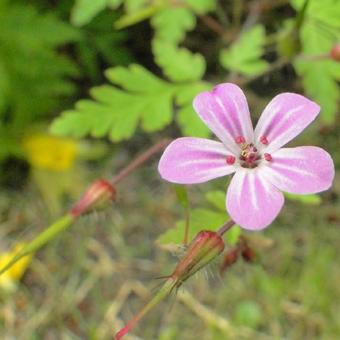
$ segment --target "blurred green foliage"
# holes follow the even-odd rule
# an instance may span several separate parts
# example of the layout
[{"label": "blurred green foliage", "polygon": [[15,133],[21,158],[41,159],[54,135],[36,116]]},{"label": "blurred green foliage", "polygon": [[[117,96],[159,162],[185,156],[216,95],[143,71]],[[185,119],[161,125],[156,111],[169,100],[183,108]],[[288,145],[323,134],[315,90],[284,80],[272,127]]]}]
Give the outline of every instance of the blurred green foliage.
[{"label": "blurred green foliage", "polygon": [[[333,0],[327,0],[323,1],[315,0],[310,0],[308,5],[303,23],[299,32],[302,46],[302,52],[307,56],[316,56],[329,53],[335,42],[340,41],[340,5],[339,1]],[[340,93],[338,82],[340,81],[340,64],[329,59],[319,60],[311,58],[309,60],[297,59],[294,65],[299,75],[301,75],[306,94],[310,96],[322,106],[322,118],[325,123],[333,123],[339,107]],[[298,10],[303,6],[303,0],[292,0],[292,5]]]},{"label": "blurred green foliage", "polygon": [[62,3],[60,7],[48,11],[41,9],[41,4],[39,0],[36,5],[22,1],[11,2],[0,0],[0,140],[1,144],[0,153],[0,161],[13,155],[17,157],[24,157],[24,153],[19,136],[23,136],[38,125],[39,129],[54,114],[67,106],[69,102],[79,91],[79,86],[75,83],[76,79],[89,79],[98,83],[102,78],[102,65],[129,64],[133,59],[131,53],[122,45],[126,39],[126,35],[122,32],[117,32],[112,29],[112,21],[115,17],[114,12],[103,13],[81,30],[73,26],[62,18],[65,9]]},{"label": "blurred green foliage", "polygon": [[73,95],[75,87],[70,78],[78,75],[78,68],[68,55],[57,53],[57,49],[66,44],[76,41],[79,37],[78,31],[70,25],[58,19],[56,15],[52,13],[40,14],[34,6],[21,4],[11,4],[2,0],[0,5],[0,137],[2,145],[0,149],[0,160],[13,153],[20,154],[20,148],[14,136],[23,132],[24,128],[39,116],[45,115],[52,109],[61,108],[60,97]]}]

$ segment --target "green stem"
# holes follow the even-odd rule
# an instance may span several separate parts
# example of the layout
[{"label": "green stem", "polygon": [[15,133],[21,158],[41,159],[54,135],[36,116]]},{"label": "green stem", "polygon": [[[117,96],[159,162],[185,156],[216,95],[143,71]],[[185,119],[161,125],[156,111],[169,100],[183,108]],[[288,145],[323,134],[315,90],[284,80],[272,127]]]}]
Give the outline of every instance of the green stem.
[{"label": "green stem", "polygon": [[175,279],[169,278],[164,284],[154,297],[141,309],[139,313],[124,326],[120,331],[116,333],[115,338],[115,340],[119,340],[129,332],[144,316],[160,302],[166,297],[167,297],[172,290],[176,283]]},{"label": "green stem", "polygon": [[76,220],[71,214],[66,214],[46,229],[30,242],[23,247],[4,267],[0,269],[0,276],[5,272],[11,267],[18,261],[25,256],[37,251],[61,232],[68,228]]},{"label": "green stem", "polygon": [[163,6],[159,4],[154,4],[142,9],[139,11],[135,13],[124,15],[118,20],[115,22],[114,26],[116,29],[120,29],[125,28],[129,26],[131,26],[145,20],[151,17],[160,10]]}]

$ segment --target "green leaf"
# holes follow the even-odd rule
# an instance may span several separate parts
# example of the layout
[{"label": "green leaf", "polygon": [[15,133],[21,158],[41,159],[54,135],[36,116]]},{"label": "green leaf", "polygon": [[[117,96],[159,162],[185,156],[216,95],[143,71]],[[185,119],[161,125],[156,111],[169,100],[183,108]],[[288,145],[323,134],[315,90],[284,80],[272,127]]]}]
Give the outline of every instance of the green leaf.
[{"label": "green leaf", "polygon": [[71,12],[71,22],[76,26],[82,26],[89,23],[97,14],[106,8],[107,4],[107,0],[76,0]]},{"label": "green leaf", "polygon": [[157,88],[160,92],[167,91],[169,84],[154,75],[141,66],[136,64],[132,64],[129,68],[121,67],[117,67],[109,69],[104,73],[110,81],[132,92],[143,93],[153,93]]},{"label": "green leaf", "polygon": [[75,110],[63,112],[60,117],[56,118],[51,126],[51,131],[58,135],[72,136],[78,138],[88,135],[99,138],[108,135],[112,141],[119,141],[132,138],[140,121],[143,131],[152,132],[162,129],[172,121],[174,114],[174,100],[181,98],[181,102],[192,101],[186,88],[199,88],[198,83],[172,84],[160,79],[139,65],[132,65],[128,68],[118,67],[107,70],[105,74],[110,81],[117,86],[105,85],[93,88],[90,92],[93,100],[82,100],[77,103]]},{"label": "green leaf", "polygon": [[160,4],[152,4],[150,5],[145,7],[141,7],[141,8],[135,11],[122,16],[115,22],[114,27],[118,29],[120,29],[128,27],[133,25],[150,18],[160,11],[159,10],[163,8],[164,7]]},{"label": "green leaf", "polygon": [[199,14],[203,14],[216,9],[216,0],[185,0],[185,3],[197,13]]},{"label": "green leaf", "polygon": [[185,85],[178,91],[176,99],[176,103],[182,107],[178,109],[176,120],[181,130],[182,134],[187,136],[204,137],[208,137],[211,133],[207,127],[202,121],[194,110],[192,103],[194,97],[199,93],[203,91],[211,90],[211,85],[207,83],[202,82],[198,82],[189,86]]},{"label": "green leaf", "polygon": [[226,236],[225,236],[229,245],[235,245],[237,244],[242,233],[242,229],[238,225],[234,225],[226,234]]},{"label": "green leaf", "polygon": [[[203,208],[196,208],[191,210],[190,214],[189,241],[201,230],[211,230],[215,231],[225,223],[228,219],[228,215],[225,206],[225,192],[221,191],[211,191],[206,194],[206,200],[214,206],[214,210],[211,210],[205,207]],[[179,245],[183,242],[183,238],[185,226],[185,221],[182,220],[177,222],[174,228],[168,230],[157,239],[157,243],[163,247],[171,249],[175,245]],[[231,230],[226,233],[226,239],[229,245],[233,245],[237,243],[241,234],[241,228],[238,226],[234,226]]]},{"label": "green leaf", "polygon": [[178,93],[176,95],[176,103],[179,105],[192,104],[192,101],[195,96],[199,93],[204,91],[208,91],[212,89],[212,85],[209,83],[200,81],[200,82],[191,83],[189,87],[187,84],[181,85],[180,85]]},{"label": "green leaf", "polygon": [[125,0],[124,3],[125,9],[127,13],[132,13],[140,10],[145,6],[148,4],[149,0]]},{"label": "green leaf", "polygon": [[62,52],[65,45],[79,40],[80,36],[79,31],[50,13],[39,14],[34,7],[27,5],[16,5],[11,3],[11,5],[3,5],[4,9],[0,11],[0,49],[1,85],[2,89],[0,110],[5,109],[11,113],[10,123],[24,126],[38,116],[56,110],[63,101],[63,97],[74,94],[74,85],[69,79],[78,75],[78,70],[75,64]]},{"label": "green leaf", "polygon": [[320,196],[315,194],[307,195],[300,195],[288,193],[284,193],[285,197],[290,200],[295,201],[297,201],[307,205],[320,205],[321,203],[321,198]]},{"label": "green leaf", "polygon": [[224,211],[226,208],[226,193],[222,191],[217,190],[215,191],[211,191],[206,194],[206,197],[207,201],[217,208],[219,210]]},{"label": "green leaf", "polygon": [[[307,17],[316,21],[324,22],[328,25],[340,28],[340,6],[338,0],[322,0],[324,1],[316,0],[309,0],[307,8]],[[291,0],[292,6],[297,10],[301,9],[304,4],[305,0]]]},{"label": "green leaf", "polygon": [[76,0],[74,5],[71,11],[71,23],[76,26],[80,27],[86,25],[92,21],[95,16],[96,16],[106,8],[109,7],[113,9],[117,8],[124,0]]},{"label": "green leaf", "polygon": [[184,48],[179,48],[171,43],[155,39],[153,42],[153,51],[155,58],[156,63],[161,67],[165,75],[170,79],[176,82],[192,81],[196,81],[201,79],[205,72],[206,65],[205,60],[202,55],[197,53],[193,54],[188,50]]},{"label": "green leaf", "polygon": [[242,34],[240,38],[227,49],[223,49],[220,54],[220,62],[223,67],[229,70],[238,72],[247,75],[255,75],[264,72],[268,66],[267,62],[260,59],[264,52],[263,47],[265,36],[265,31],[263,25],[257,25]]},{"label": "green leaf", "polygon": [[207,137],[211,134],[210,130],[206,126],[201,120],[193,109],[192,104],[189,104],[178,109],[177,117],[176,118],[177,122],[180,127],[181,131],[184,136]]},{"label": "green leaf", "polygon": [[196,17],[190,9],[182,7],[177,7],[171,8],[167,7],[154,15],[151,20],[152,25],[156,31],[156,38],[165,42],[170,42],[176,44],[183,40],[187,31],[194,29],[196,25]]},{"label": "green leaf", "polygon": [[113,66],[118,64],[124,66],[128,65],[134,61],[132,55],[126,45],[126,41],[128,37],[128,32],[118,31],[112,29],[112,23],[117,19],[118,13],[111,11],[103,11],[92,20],[91,22],[81,29],[81,39],[75,43],[74,49],[75,49],[77,55],[77,59],[81,65],[85,76],[90,77],[93,83],[97,83],[101,80],[103,63]]},{"label": "green leaf", "polygon": [[[226,212],[216,212],[206,209],[202,209],[198,208],[191,211],[191,219],[189,233],[189,240],[193,239],[193,238],[199,231],[204,230],[216,230],[226,221],[227,217]],[[160,236],[157,240],[158,243],[163,245],[170,244],[180,245],[183,241],[183,238],[185,226],[185,221],[179,221],[174,228],[168,230]]]},{"label": "green leaf", "polygon": [[183,208],[187,209],[189,206],[190,205],[187,192],[186,186],[182,185],[175,185],[175,189],[177,198],[179,202],[182,206]]},{"label": "green leaf", "polygon": [[[294,63],[297,73],[301,76],[306,93],[321,105],[321,117],[324,123],[330,124],[334,121],[336,113],[338,110],[338,103],[340,99],[340,90],[337,82],[340,78],[340,64],[331,60],[304,60],[301,58]],[[340,7],[338,2],[331,0],[322,1],[310,0],[307,9],[306,18],[303,23],[300,33],[300,37],[302,44],[302,51],[304,55],[319,55],[323,53],[328,54],[335,42],[340,39]],[[291,1],[295,8],[299,9],[302,4],[302,1]]]}]

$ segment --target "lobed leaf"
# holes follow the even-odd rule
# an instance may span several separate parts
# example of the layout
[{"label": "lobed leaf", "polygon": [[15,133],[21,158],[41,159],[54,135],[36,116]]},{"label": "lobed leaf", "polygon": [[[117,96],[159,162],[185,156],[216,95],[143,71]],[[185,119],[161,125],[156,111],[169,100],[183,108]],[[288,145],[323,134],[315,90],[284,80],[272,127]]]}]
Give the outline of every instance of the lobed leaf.
[{"label": "lobed leaf", "polygon": [[188,50],[184,48],[179,48],[171,43],[158,39],[154,39],[152,47],[156,62],[162,69],[165,75],[174,82],[196,81],[201,79],[205,72],[206,65],[204,57],[197,53],[193,54]]},{"label": "lobed leaf", "polygon": [[197,13],[199,14],[203,14],[207,12],[212,11],[216,9],[216,0],[185,0],[185,3]]},{"label": "lobed leaf", "polygon": [[151,23],[153,27],[156,31],[156,35],[157,39],[175,44],[179,43],[184,39],[186,32],[191,30],[195,28],[196,24],[196,18],[193,12],[189,8],[181,7],[177,7],[169,8],[167,7],[155,14],[151,19]]},{"label": "lobed leaf", "polygon": [[268,63],[260,58],[264,52],[263,47],[265,36],[265,31],[263,25],[257,25],[242,34],[239,39],[235,42],[227,49],[223,49],[220,54],[220,62],[223,67],[229,70],[241,73],[247,75],[254,75],[264,72],[268,66]]},{"label": "lobed leaf", "polygon": [[[338,110],[338,103],[340,99],[340,90],[338,84],[340,77],[340,64],[331,60],[309,60],[297,59],[294,65],[298,73],[302,78],[305,91],[312,98],[322,106],[321,116],[322,120],[328,124],[332,123]],[[302,51],[304,55],[319,55],[323,53],[328,54],[332,47],[340,38],[340,7],[338,1],[328,0],[321,2],[317,0],[310,0],[307,9],[306,18],[300,31],[300,37],[302,45]],[[292,4],[298,9],[302,6],[302,1],[292,0]]]},{"label": "lobed leaf", "polygon": [[[153,132],[162,129],[172,121],[175,109],[174,104],[175,100],[183,107],[191,106],[192,98],[196,94],[193,90],[203,88],[203,83],[193,82],[174,84],[167,82],[157,77],[139,65],[132,65],[128,68],[122,67],[112,68],[106,71],[106,77],[116,86],[106,85],[92,88],[90,93],[93,100],[82,100],[77,103],[74,110],[63,112],[61,116],[55,119],[51,126],[51,131],[57,135],[70,136],[78,138],[90,135],[97,138],[107,136],[113,141],[117,142],[122,140],[131,138],[135,132],[139,123],[145,132]],[[191,124],[193,135],[206,133],[206,127],[199,127],[194,118],[186,119],[182,117],[180,123],[182,130]]]}]

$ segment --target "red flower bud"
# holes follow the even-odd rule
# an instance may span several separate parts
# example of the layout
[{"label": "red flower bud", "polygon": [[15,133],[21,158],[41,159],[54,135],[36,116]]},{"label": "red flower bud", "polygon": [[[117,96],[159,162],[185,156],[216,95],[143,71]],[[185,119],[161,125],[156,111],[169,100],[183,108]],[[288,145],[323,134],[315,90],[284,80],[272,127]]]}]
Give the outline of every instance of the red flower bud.
[{"label": "red flower bud", "polygon": [[101,179],[94,182],[87,190],[75,205],[74,205],[70,211],[70,214],[76,217],[89,212],[94,209],[99,208],[110,201],[115,201],[116,192],[115,188],[106,180]]},{"label": "red flower bud", "polygon": [[120,330],[115,334],[115,340],[120,340],[138,323],[145,314],[167,296],[171,293],[172,290],[180,287],[184,281],[185,281],[191,276],[210,262],[224,250],[224,242],[222,238],[218,233],[211,231],[200,231],[190,243],[185,254],[176,267],[174,271],[170,276],[163,277],[167,279],[162,287],[158,292],[143,309]]},{"label": "red flower bud", "polygon": [[330,52],[330,58],[334,60],[335,61],[340,61],[340,43],[334,45]]},{"label": "red flower bud", "polygon": [[219,255],[224,249],[224,242],[221,236],[215,232],[211,231],[200,231],[196,236],[191,242],[185,254],[176,267],[174,271],[170,276],[172,278],[177,282],[176,286],[178,287],[191,276],[201,269]]},{"label": "red flower bud", "polygon": [[241,254],[243,259],[247,262],[254,262],[255,258],[256,258],[256,254],[254,250],[250,247],[247,245],[242,249]]},{"label": "red flower bud", "polygon": [[250,246],[248,241],[247,238],[243,237],[241,237],[239,243],[239,250],[240,248],[242,258],[247,262],[254,262],[255,258],[256,258],[256,254],[253,248]]},{"label": "red flower bud", "polygon": [[220,268],[220,273],[223,274],[227,268],[228,268],[238,261],[239,251],[238,247],[233,247],[227,251],[224,257],[222,264]]}]

